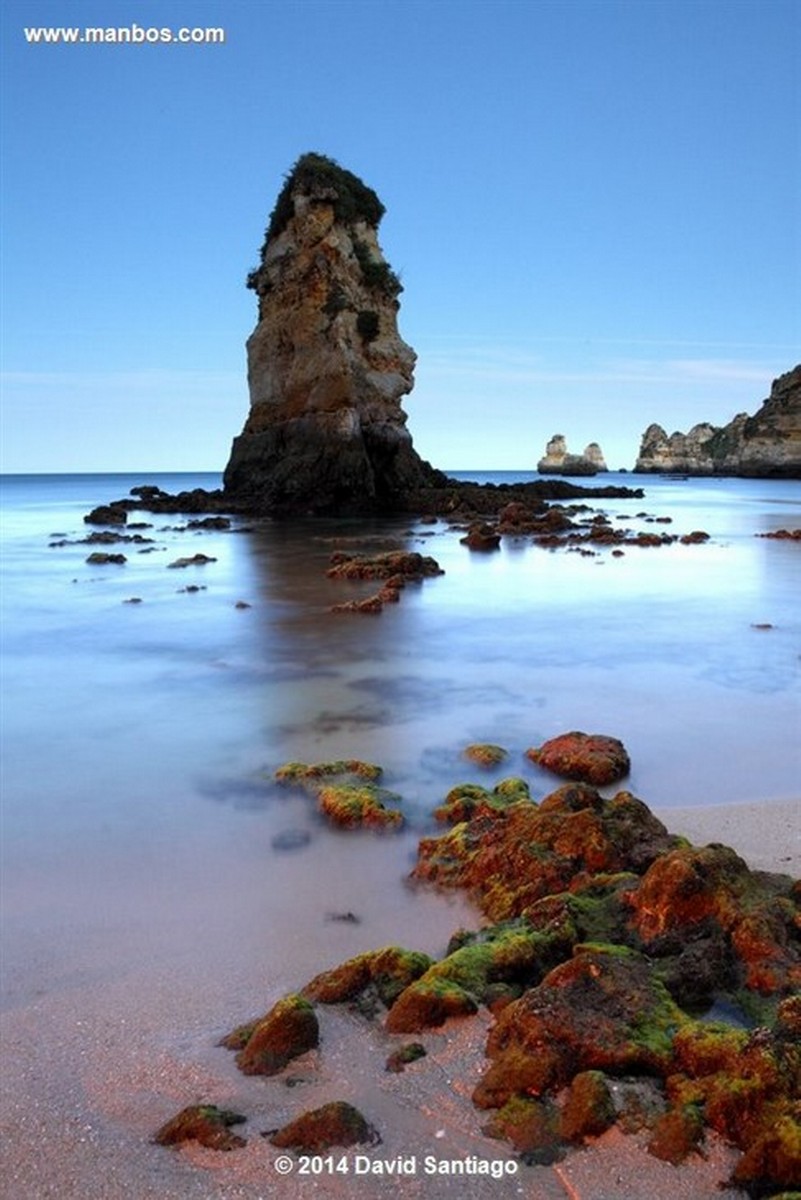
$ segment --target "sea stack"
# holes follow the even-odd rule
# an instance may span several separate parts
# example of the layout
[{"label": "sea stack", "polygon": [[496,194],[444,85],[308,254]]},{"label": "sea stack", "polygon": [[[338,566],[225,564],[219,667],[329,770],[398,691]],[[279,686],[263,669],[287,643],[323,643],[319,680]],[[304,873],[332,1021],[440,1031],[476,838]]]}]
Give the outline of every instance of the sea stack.
[{"label": "sea stack", "polygon": [[538,462],[537,470],[540,474],[575,475],[587,476],[608,470],[601,448],[597,442],[590,442],[582,454],[569,454],[565,435],[556,434],[547,442],[545,454]]},{"label": "sea stack", "polygon": [[696,424],[688,433],[675,432],[669,435],[659,424],[650,424],[642,436],[639,453],[634,470],[638,473],[677,473],[689,475],[725,475],[732,476],[801,478],[801,364],[773,381],[770,395],[753,416],[743,413],[736,415],[727,425],[720,427],[707,423]]},{"label": "sea stack", "polygon": [[416,353],[400,338],[397,325],[401,283],[382,255],[376,233],[385,208],[374,191],[331,159],[311,152],[300,157],[288,175],[269,220],[259,266],[249,275],[248,284],[258,296],[258,322],[247,344],[250,409],[243,431],[234,441],[224,476],[225,495],[255,512],[280,515],[335,515],[403,511],[408,496],[438,482],[438,474],[415,453],[400,401],[412,388]]}]

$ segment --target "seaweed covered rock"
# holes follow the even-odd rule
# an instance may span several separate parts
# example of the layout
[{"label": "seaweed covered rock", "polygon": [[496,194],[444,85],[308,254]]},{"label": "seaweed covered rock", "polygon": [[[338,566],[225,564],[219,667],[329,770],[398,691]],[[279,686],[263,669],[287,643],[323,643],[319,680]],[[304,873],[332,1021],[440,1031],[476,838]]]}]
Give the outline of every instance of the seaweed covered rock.
[{"label": "seaweed covered rock", "polygon": [[397,809],[387,809],[385,800],[400,800],[397,795],[369,784],[359,786],[343,784],[339,785],[328,784],[318,790],[318,806],[321,813],[335,825],[341,828],[350,829],[363,827],[383,830],[400,829],[404,822],[403,816]]},{"label": "seaweed covered rock", "polygon": [[616,1119],[615,1107],[605,1073],[598,1070],[579,1071],[572,1080],[560,1112],[560,1134],[565,1140],[575,1142],[590,1137],[597,1137],[613,1125]]},{"label": "seaweed covered rock", "polygon": [[528,784],[521,778],[512,777],[502,781],[490,790],[480,785],[469,783],[458,785],[449,791],[442,804],[435,809],[433,814],[436,820],[451,824],[463,822],[478,816],[499,813],[518,801],[530,799]]},{"label": "seaweed covered rock", "polygon": [[551,739],[538,748],[529,749],[526,753],[532,761],[562,777],[585,782],[597,786],[602,786],[619,781],[630,771],[630,762],[628,754],[621,740],[609,736],[572,731]]},{"label": "seaweed covered rock", "polygon": [[627,948],[599,945],[575,946],[572,958],[550,971],[540,983],[502,1011],[488,1039],[487,1052],[493,1063],[485,1079],[479,1083],[475,1098],[482,1106],[497,1107],[515,1094],[528,1092],[553,1092],[568,1084],[578,1072],[595,1069],[621,1074],[636,1072],[665,1074],[671,1064],[673,1035],[688,1020],[650,969],[645,957]]},{"label": "seaweed covered rock", "polygon": [[570,944],[561,929],[535,930],[526,919],[516,919],[453,939],[447,956],[433,964],[398,996],[385,1021],[388,1031],[409,1033],[440,1025],[451,1017],[470,1015],[482,1004],[494,1004],[500,999],[509,1000],[542,977],[547,969],[569,952]]},{"label": "seaweed covered rock", "polygon": [[277,769],[275,773],[276,782],[286,785],[316,787],[319,782],[333,777],[352,776],[367,782],[374,782],[381,778],[383,771],[380,766],[359,760],[351,759],[329,761],[313,764],[290,762]]},{"label": "seaweed covered rock", "polygon": [[[707,960],[717,958],[721,969],[721,984],[744,985],[753,992],[768,996],[801,989],[801,917],[789,877],[752,872],[738,855],[728,847],[714,844],[705,847],[681,846],[660,857],[649,868],[630,898],[636,929],[648,949],[664,955],[674,936],[682,939],[685,954],[688,939],[698,932],[704,935],[702,944]],[[704,968],[698,953],[685,964],[685,975]]]},{"label": "seaweed covered rock", "polygon": [[378,950],[366,952],[316,976],[303,989],[303,994],[312,1000],[327,1004],[341,1003],[354,1000],[369,988],[373,990],[385,1007],[389,1008],[407,987],[426,972],[433,963],[428,955],[394,946],[389,946]]},{"label": "seaweed covered rock", "polygon": [[570,890],[576,891],[598,873],[613,874],[628,870],[644,871],[659,855],[678,843],[640,800],[623,791],[607,802],[588,784],[568,784],[536,804],[525,798],[507,805],[479,803],[475,818],[468,818],[440,837],[421,839],[414,878],[466,889],[474,896],[489,920],[498,921],[526,914],[532,905],[545,897]]},{"label": "seaweed covered rock", "polygon": [[269,1136],[270,1143],[277,1147],[291,1149],[297,1152],[319,1153],[336,1146],[346,1147],[357,1144],[374,1144],[381,1139],[376,1130],[355,1107],[344,1101],[333,1101],[299,1116]]},{"label": "seaweed covered rock", "polygon": [[213,1150],[228,1151],[242,1147],[246,1144],[246,1140],[240,1136],[231,1132],[230,1126],[246,1122],[247,1117],[235,1112],[221,1109],[214,1105],[193,1105],[185,1108],[161,1127],[154,1136],[154,1141],[160,1145],[177,1145],[193,1140]]},{"label": "seaweed covered rock", "polygon": [[508,757],[508,751],[502,747],[491,743],[472,743],[463,750],[464,757],[479,766],[490,768],[497,766]]},{"label": "seaweed covered rock", "polygon": [[559,1110],[552,1100],[530,1097],[516,1096],[495,1112],[484,1126],[483,1131],[487,1136],[504,1140],[524,1156],[525,1161],[530,1164],[547,1165],[564,1157],[565,1151],[560,1134],[560,1121]]},{"label": "seaweed covered rock", "polygon": [[403,815],[396,809],[386,807],[387,802],[398,803],[401,797],[376,785],[375,781],[381,778],[382,770],[379,766],[359,760],[335,760],[314,764],[289,762],[275,772],[276,781],[282,785],[299,787],[316,798],[319,811],[333,824],[341,828],[350,829],[363,827],[386,830],[398,830],[403,824]]},{"label": "seaweed covered rock", "polygon": [[303,996],[292,994],[280,1000],[259,1020],[237,1028],[222,1041],[222,1045],[238,1051],[236,1058],[237,1064],[242,1072],[249,1075],[275,1075],[295,1058],[319,1046],[319,1026],[312,1004]]},{"label": "seaweed covered rock", "polygon": [[754,1195],[770,1195],[780,1187],[793,1187],[801,1176],[801,1041],[779,1021],[773,1030],[762,1027],[749,1031],[701,1021],[688,1024],[675,1036],[673,1070],[666,1085],[673,1112],[683,1112],[695,1105],[706,1123],[745,1153],[735,1168],[734,1181]]}]

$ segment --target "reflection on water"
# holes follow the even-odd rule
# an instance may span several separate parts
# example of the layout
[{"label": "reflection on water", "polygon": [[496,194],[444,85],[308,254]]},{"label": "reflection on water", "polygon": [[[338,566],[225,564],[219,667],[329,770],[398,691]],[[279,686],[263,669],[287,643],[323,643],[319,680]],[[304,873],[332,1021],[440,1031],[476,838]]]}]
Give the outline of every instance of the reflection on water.
[{"label": "reflection on water", "polygon": [[[801,547],[753,534],[798,524],[801,484],[758,481],[634,482],[647,488],[646,500],[612,501],[608,510],[635,528],[650,528],[647,515],[671,515],[675,532],[707,529],[710,543],[583,556],[513,542],[490,556],[470,554],[443,522],[267,522],[243,531],[180,532],[178,518],[150,517],[153,553],[124,544],[125,566],[89,566],[87,545],[47,546],[55,532],[72,543],[86,535],[82,514],[144,480],[82,477],[4,481],[3,630],[4,1003],[10,1022],[7,1044],[41,1046],[48,1070],[12,1076],[14,1101],[42,1115],[42,1140],[79,1118],[88,1127],[99,1118],[89,1099],[74,1099],[75,1063],[98,1070],[85,1045],[86,1011],[112,1046],[136,1045],[140,1062],[152,1062],[166,1041],[184,1073],[205,1046],[209,1071],[222,1071],[210,1035],[265,1010],[270,1001],[351,954],[395,941],[441,955],[453,929],[478,921],[465,900],[407,887],[419,833],[430,828],[432,810],[455,782],[525,775],[536,798],[556,782],[523,757],[526,748],[574,727],[620,736],[633,757],[629,788],[651,804],[702,804],[794,795],[801,778],[799,674]],[[274,771],[285,761],[354,757],[383,765],[385,786],[401,794],[408,830],[383,837],[331,831],[307,796],[274,786]],[[409,587],[379,616],[334,615],[331,605],[374,590],[374,585],[330,580],[325,571],[337,538],[406,545],[436,557],[446,574]],[[126,1128],[127,1150],[114,1161],[136,1178],[150,1127],[133,1084],[127,1089],[114,1062],[114,1139]],[[497,741],[511,752],[504,766],[487,773],[465,761],[462,748],[474,741]],[[216,562],[170,571],[167,563],[200,550]],[[217,480],[152,480],[171,490]],[[184,1103],[202,1089],[195,1082],[175,1094]],[[354,913],[358,921],[331,921],[330,914]],[[128,1024],[115,1030],[122,1002]]]}]

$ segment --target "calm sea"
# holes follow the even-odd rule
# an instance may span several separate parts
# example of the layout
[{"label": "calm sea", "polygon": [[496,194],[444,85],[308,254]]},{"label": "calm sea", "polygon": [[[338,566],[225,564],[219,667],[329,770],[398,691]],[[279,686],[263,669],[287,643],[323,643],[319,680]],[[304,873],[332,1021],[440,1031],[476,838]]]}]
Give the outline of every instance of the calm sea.
[{"label": "calm sea", "polygon": [[[496,554],[471,554],[443,522],[389,521],[234,522],[232,531],[191,531],[180,516],[137,514],[151,543],[105,547],[126,554],[125,565],[90,566],[83,514],[145,482],[171,489],[219,486],[217,476],[7,476],[2,481],[2,653],[4,1004],[14,1038],[44,1029],[41,1076],[54,1081],[47,1104],[20,1066],[13,1085],[59,1124],[69,1098],[129,1132],[132,1161],[152,1118],[130,1094],[122,1116],[96,1099],[120,1069],[106,1064],[95,1037],[99,1023],[118,1050],[191,1061],[210,1040],[326,966],[362,950],[398,940],[441,955],[451,930],[475,917],[464,902],[411,891],[403,884],[431,811],[454,783],[521,773],[537,798],[555,782],[524,759],[525,749],[572,728],[622,737],[634,763],[627,787],[653,806],[705,805],[796,796],[801,784],[801,545],[754,535],[801,524],[801,482],[649,479],[615,474],[597,481],[642,486],[646,498],[600,502],[613,521],[635,529],[709,532],[709,543],[584,556],[507,540]],[[409,831],[395,838],[336,833],[321,825],[306,798],[277,791],[270,778],[281,763],[351,757],[378,762],[409,819]],[[368,537],[379,550],[390,540],[435,557],[446,574],[409,588],[378,616],[333,615],[330,606],[374,589],[326,578],[330,554]],[[473,741],[496,741],[510,750],[505,769],[487,777],[461,757]],[[173,1112],[189,1088],[160,1089],[153,1081],[140,1085]],[[75,1055],[88,1055],[86,1096],[74,1096]],[[200,551],[215,561],[171,570],[169,564]],[[463,472],[462,477],[500,481],[535,477]],[[288,853],[276,848],[286,833],[303,845]]]}]

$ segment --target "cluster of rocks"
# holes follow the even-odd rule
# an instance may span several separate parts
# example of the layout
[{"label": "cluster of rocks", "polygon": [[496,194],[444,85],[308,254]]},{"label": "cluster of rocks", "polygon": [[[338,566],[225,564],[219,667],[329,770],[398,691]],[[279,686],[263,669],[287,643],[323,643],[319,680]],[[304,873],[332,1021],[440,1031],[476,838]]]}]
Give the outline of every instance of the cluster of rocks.
[{"label": "cluster of rocks", "polygon": [[591,476],[608,470],[601,448],[597,442],[589,443],[582,454],[573,454],[568,452],[566,438],[561,434],[555,434],[546,445],[545,455],[537,463],[537,473],[571,476]]},{"label": "cluster of rocks", "polygon": [[283,786],[299,788],[316,799],[319,812],[334,826],[347,829],[364,828],[387,830],[399,830],[405,821],[398,808],[387,808],[387,804],[398,804],[402,797],[377,785],[384,771],[379,766],[358,760],[339,760],[332,762],[310,764],[291,762],[279,768],[275,774],[276,781]]},{"label": "cluster of rocks", "polygon": [[[535,803],[524,779],[511,776],[491,788],[472,783],[453,788],[433,814],[448,832],[421,839],[413,879],[468,892],[486,916],[484,927],[456,932],[441,960],[397,945],[365,952],[323,973],[223,1040],[245,1073],[276,1075],[302,1054],[321,1053],[318,1005],[345,1004],[392,1035],[420,1034],[488,1008],[494,1017],[486,1047],[489,1063],[472,1094],[473,1104],[487,1115],[485,1133],[508,1141],[526,1163],[552,1162],[612,1126],[647,1129],[650,1152],[673,1163],[702,1148],[706,1130],[713,1130],[742,1151],[731,1181],[753,1197],[776,1194],[801,1179],[801,1134],[798,1098],[801,1085],[801,885],[786,876],[751,871],[732,849],[715,844],[700,848],[670,833],[641,800],[624,790],[607,799],[596,789],[624,778],[631,764],[619,739],[573,731],[526,752],[539,766],[572,779]],[[273,1144],[309,1152],[378,1138],[368,1119],[342,1102],[300,1115],[280,1131],[268,1131]],[[174,1143],[176,1127],[230,1148],[230,1124],[240,1117],[195,1106],[161,1128],[156,1139]],[[320,792],[330,778],[345,773],[373,781],[380,768],[352,761],[330,764],[288,764],[278,774]],[[424,1061],[425,1043],[402,1043],[384,1065],[390,1071]],[[497,766],[508,754],[501,746],[474,744],[465,751],[473,762]],[[715,1011],[736,1014],[728,1023],[715,1018]]]},{"label": "cluster of rocks", "polygon": [[[450,519],[454,525],[464,525],[466,531],[461,540],[470,550],[489,551],[499,548],[503,535],[514,539],[529,538],[532,544],[551,549],[565,547],[592,555],[597,548],[612,548],[614,554],[622,554],[624,546],[657,547],[678,543],[686,545],[707,541],[710,535],[699,529],[684,534],[638,530],[616,526],[605,513],[595,512],[585,505],[571,505],[547,504],[543,501],[527,502],[514,500],[505,504],[493,518],[461,511],[451,515]],[[652,517],[645,512],[638,512],[634,518],[652,524],[670,524],[671,518]]]},{"label": "cluster of rocks", "polygon": [[801,478],[801,363],[773,381],[770,395],[753,416],[743,413],[737,415],[727,425],[720,427],[707,423],[696,424],[688,433],[675,432],[669,436],[659,424],[650,424],[643,435],[634,471],[638,473],[678,474],[700,476],[716,475]]},{"label": "cluster of rocks", "polygon": [[791,530],[781,529],[774,531],[760,533],[754,535],[763,538],[778,540],[801,540],[801,528]]},{"label": "cluster of rocks", "polygon": [[402,591],[410,582],[419,583],[426,578],[438,576],[444,573],[434,558],[413,551],[393,550],[374,555],[359,555],[336,550],[332,555],[327,577],[338,580],[379,580],[383,583],[378,591],[368,596],[343,602],[332,606],[331,611],[337,613],[380,613],[385,604],[398,602]]}]

